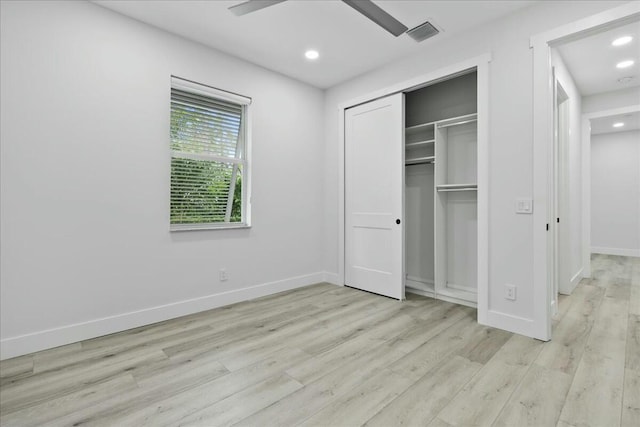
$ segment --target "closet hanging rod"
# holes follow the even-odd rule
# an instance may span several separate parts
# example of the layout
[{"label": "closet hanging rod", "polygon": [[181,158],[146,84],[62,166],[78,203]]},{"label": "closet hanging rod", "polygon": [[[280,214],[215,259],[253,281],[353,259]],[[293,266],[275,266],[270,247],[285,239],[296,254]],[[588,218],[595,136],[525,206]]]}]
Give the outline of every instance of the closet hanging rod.
[{"label": "closet hanging rod", "polygon": [[425,128],[433,127],[434,126],[436,122],[427,122],[429,123],[424,123],[411,126],[407,127],[405,127],[405,131],[410,133],[413,131],[417,131],[421,130]]},{"label": "closet hanging rod", "polygon": [[477,118],[473,118],[473,119],[466,120],[457,122],[444,124],[442,125],[438,125],[438,128],[446,128],[461,125],[469,123],[476,122],[477,120]]},{"label": "closet hanging rod", "polygon": [[477,121],[477,113],[461,116],[448,119],[437,122],[436,123],[437,128],[443,128],[460,125]]},{"label": "closet hanging rod", "polygon": [[440,184],[436,186],[439,188],[477,188],[477,183],[457,183],[453,184]]},{"label": "closet hanging rod", "polygon": [[477,191],[477,188],[473,187],[468,187],[466,188],[437,188],[437,191],[440,192],[451,192],[470,191]]}]

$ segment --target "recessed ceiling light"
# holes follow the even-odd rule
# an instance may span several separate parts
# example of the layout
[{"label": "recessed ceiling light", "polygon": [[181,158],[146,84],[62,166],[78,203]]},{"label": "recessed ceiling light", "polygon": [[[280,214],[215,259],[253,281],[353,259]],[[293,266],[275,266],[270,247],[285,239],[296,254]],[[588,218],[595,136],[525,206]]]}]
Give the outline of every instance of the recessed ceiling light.
[{"label": "recessed ceiling light", "polygon": [[612,46],[621,46],[627,44],[632,41],[633,37],[631,36],[624,36],[616,39],[612,42]]},{"label": "recessed ceiling light", "polygon": [[624,126],[624,123],[622,122],[616,122],[618,123],[614,123],[613,126],[615,128],[619,128]]},{"label": "recessed ceiling light", "polygon": [[634,65],[635,61],[631,60],[624,60],[626,61],[622,61],[617,64],[616,67],[620,69],[625,68],[627,68],[633,65]]},{"label": "recessed ceiling light", "polygon": [[633,37],[629,36],[625,36],[623,37],[619,37],[612,42],[611,41],[611,46],[622,46],[626,44],[631,42],[632,39],[633,41]]},{"label": "recessed ceiling light", "polygon": [[305,53],[305,57],[310,60],[314,60],[318,58],[319,56],[319,52],[315,50],[307,50]]}]

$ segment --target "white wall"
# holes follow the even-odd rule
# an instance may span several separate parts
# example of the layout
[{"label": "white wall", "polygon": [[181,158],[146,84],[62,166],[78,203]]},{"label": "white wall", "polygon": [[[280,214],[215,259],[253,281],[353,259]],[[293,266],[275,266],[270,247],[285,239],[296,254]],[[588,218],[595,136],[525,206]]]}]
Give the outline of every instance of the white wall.
[{"label": "white wall", "polygon": [[[582,160],[581,122],[582,118],[582,97],[572,77],[563,60],[556,49],[552,49],[552,64],[555,68],[556,77],[569,97],[569,137],[568,146],[566,151],[567,157],[565,165],[568,169],[566,177],[568,180],[566,188],[566,196],[567,218],[561,218],[561,227],[564,220],[568,226],[568,251],[560,260],[561,266],[568,261],[568,273],[562,277],[562,281],[559,285],[561,293],[571,293],[573,286],[578,283],[583,268],[582,259]],[[578,277],[575,281],[571,279]],[[568,259],[563,258],[568,255]]]},{"label": "white wall", "polygon": [[591,240],[592,252],[617,255],[640,256],[640,131],[629,131],[595,135],[591,135]]},{"label": "white wall", "polygon": [[[503,320],[493,326],[514,330],[514,323],[533,319],[533,240],[532,215],[515,215],[515,199],[519,197],[531,197],[533,189],[532,134],[532,53],[529,42],[531,36],[619,5],[625,2],[607,1],[585,1],[581,2],[541,2],[503,19],[448,39],[425,41],[422,53],[393,63],[328,90],[325,100],[326,140],[326,219],[325,230],[327,253],[325,260],[326,270],[336,272],[338,263],[338,183],[338,105],[351,99],[485,53],[491,53],[493,58],[490,67],[489,168],[490,172],[489,205],[489,310]],[[504,298],[504,284],[516,284],[518,301],[509,301]]]},{"label": "white wall", "polygon": [[640,104],[640,86],[637,87],[629,88],[593,95],[583,97],[582,104],[582,110],[583,114],[592,113],[619,108],[625,106],[636,105]]},{"label": "white wall", "polygon": [[[321,281],[323,277],[323,145],[323,93],[317,89],[122,16],[89,2],[2,2],[1,20],[1,311],[2,358],[160,320],[275,291]],[[242,230],[169,233],[169,76],[173,74],[253,97],[253,228]],[[230,281],[219,283],[218,270],[226,266]]]}]

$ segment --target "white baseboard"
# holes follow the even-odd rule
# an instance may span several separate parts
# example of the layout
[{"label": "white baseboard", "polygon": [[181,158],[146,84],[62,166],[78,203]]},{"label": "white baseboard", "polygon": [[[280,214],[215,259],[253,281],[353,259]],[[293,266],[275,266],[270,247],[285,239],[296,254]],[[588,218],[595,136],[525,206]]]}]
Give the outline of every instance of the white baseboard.
[{"label": "white baseboard", "polygon": [[411,286],[407,284],[405,288],[406,293],[411,293],[428,297],[435,298],[435,292],[434,292],[430,290],[426,290],[414,287]]},{"label": "white baseboard", "polygon": [[306,275],[294,277],[244,288],[177,302],[136,311],[88,321],[0,340],[0,360],[6,359],[84,340],[187,315],[280,292],[303,287],[328,280],[327,272],[319,272]]},{"label": "white baseboard", "polygon": [[583,278],[583,269],[581,268],[572,278],[570,282],[570,289],[568,289],[567,295],[571,294],[575,288]]},{"label": "white baseboard", "polygon": [[636,257],[640,257],[640,249],[632,249],[616,248],[596,247],[592,247],[591,250],[592,253],[611,255],[624,256]]},{"label": "white baseboard", "polygon": [[323,273],[323,277],[324,277],[323,281],[332,284],[341,286],[343,286],[338,283],[338,275],[339,274],[325,271]]},{"label": "white baseboard", "polygon": [[478,320],[481,324],[501,329],[522,335],[535,338],[546,341],[546,337],[537,336],[533,320],[512,315],[493,310],[488,310],[486,319],[481,320],[480,317]]},{"label": "white baseboard", "polygon": [[474,308],[477,308],[477,303],[473,301],[468,300],[464,298],[460,298],[456,296],[452,296],[451,294],[443,294],[442,292],[438,292],[436,298],[443,301],[450,302],[455,304],[462,305]]}]

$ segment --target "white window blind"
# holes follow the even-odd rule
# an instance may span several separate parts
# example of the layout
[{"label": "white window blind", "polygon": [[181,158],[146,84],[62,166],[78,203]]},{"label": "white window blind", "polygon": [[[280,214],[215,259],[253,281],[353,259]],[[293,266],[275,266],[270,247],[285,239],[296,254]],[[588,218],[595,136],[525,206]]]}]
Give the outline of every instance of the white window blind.
[{"label": "white window blind", "polygon": [[171,106],[170,129],[171,159],[170,224],[173,230],[238,227],[248,225],[247,217],[246,174],[246,125],[248,99],[195,83],[173,77],[171,91]]}]

